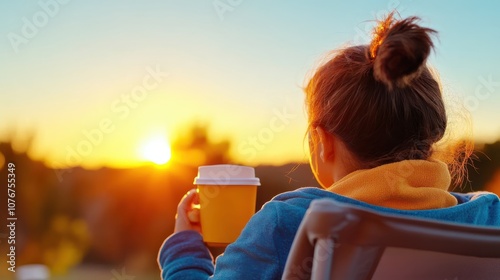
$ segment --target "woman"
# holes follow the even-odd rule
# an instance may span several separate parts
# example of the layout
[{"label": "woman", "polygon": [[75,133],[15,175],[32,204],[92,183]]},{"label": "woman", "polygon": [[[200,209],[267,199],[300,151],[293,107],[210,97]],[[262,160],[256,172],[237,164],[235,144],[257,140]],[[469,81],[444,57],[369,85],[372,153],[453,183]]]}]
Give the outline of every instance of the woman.
[{"label": "woman", "polygon": [[433,45],[431,37],[435,31],[418,25],[418,18],[414,17],[396,21],[391,14],[377,26],[371,45],[354,46],[338,50],[332,59],[318,69],[306,87],[307,106],[309,121],[310,164],[316,178],[324,189],[304,188],[277,196],[253,216],[237,240],[228,246],[224,254],[217,259],[215,269],[210,254],[203,242],[199,225],[188,218],[193,212],[192,204],[197,200],[195,191],[190,191],[179,204],[175,233],[166,240],[161,249],[159,259],[163,279],[280,279],[296,231],[311,201],[320,198],[328,198],[382,211],[469,224],[500,226],[500,199],[492,193],[477,193],[463,194],[448,192],[453,175],[449,170],[458,170],[436,159],[433,147],[444,136],[447,125],[447,119],[440,86],[425,64]]}]

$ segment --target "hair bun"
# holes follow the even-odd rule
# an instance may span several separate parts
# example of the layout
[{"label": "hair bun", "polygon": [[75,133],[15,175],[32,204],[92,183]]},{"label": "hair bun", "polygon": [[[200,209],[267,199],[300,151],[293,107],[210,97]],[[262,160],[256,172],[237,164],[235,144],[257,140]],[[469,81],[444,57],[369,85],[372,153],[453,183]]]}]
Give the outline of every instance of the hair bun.
[{"label": "hair bun", "polygon": [[410,83],[413,79],[419,75],[433,46],[430,34],[437,32],[435,30],[421,27],[417,23],[420,19],[417,17],[411,17],[401,20],[394,20],[391,12],[384,20],[380,21],[374,32],[374,36],[369,49],[369,57],[373,62],[374,78],[386,84],[391,90],[394,86],[399,87],[404,87]]}]

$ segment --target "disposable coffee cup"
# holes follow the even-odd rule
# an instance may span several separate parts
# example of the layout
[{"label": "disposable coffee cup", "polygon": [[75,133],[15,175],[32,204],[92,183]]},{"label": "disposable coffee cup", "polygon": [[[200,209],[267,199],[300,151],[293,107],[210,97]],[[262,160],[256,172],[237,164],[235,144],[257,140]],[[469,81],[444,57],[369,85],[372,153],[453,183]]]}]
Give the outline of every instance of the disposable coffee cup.
[{"label": "disposable coffee cup", "polygon": [[229,165],[220,165],[200,166],[198,169],[198,174],[194,181],[198,191],[200,200],[200,219],[204,242],[211,246],[225,246],[235,241],[249,220],[255,212],[257,188],[260,184],[259,178],[255,177],[255,173],[254,168],[240,165]]}]

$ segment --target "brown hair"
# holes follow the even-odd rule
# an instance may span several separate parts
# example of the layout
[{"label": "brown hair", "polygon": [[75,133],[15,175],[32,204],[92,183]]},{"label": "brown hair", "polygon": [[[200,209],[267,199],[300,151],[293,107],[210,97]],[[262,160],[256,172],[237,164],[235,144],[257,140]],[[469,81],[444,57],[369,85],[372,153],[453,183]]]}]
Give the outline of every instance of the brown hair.
[{"label": "brown hair", "polygon": [[396,21],[391,12],[384,20],[380,21],[375,29],[373,39],[370,45],[359,45],[338,50],[333,57],[316,71],[305,89],[310,127],[320,126],[328,132],[342,140],[363,168],[371,168],[382,164],[409,159],[427,159],[433,154],[432,146],[444,136],[447,125],[447,118],[440,85],[426,65],[426,61],[433,46],[431,36],[437,31],[417,25],[419,18],[411,17]]}]

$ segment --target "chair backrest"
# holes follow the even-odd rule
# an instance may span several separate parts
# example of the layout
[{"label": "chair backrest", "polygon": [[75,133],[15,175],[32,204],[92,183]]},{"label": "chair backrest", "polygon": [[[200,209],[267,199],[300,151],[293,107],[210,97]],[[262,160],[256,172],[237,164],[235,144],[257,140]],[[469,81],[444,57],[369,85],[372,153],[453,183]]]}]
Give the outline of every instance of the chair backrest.
[{"label": "chair backrest", "polygon": [[323,280],[336,279],[428,279],[453,280],[476,279],[500,279],[500,228],[474,226],[385,213],[335,201],[330,199],[320,199],[312,202],[297,232],[287,261],[282,279],[319,279]]}]

